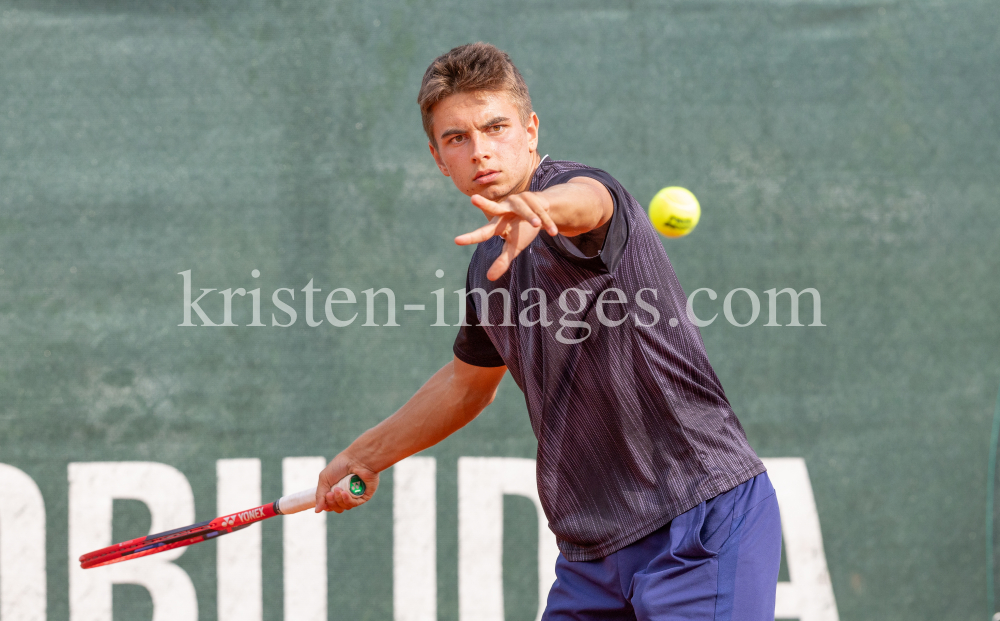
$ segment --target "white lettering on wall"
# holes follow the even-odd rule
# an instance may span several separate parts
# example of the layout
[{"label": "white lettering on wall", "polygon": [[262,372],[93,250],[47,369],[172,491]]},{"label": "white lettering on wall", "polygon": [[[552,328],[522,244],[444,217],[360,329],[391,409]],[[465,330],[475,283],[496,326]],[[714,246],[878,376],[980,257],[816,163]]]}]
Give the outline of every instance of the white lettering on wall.
[{"label": "white lettering on wall", "polygon": [[534,459],[487,457],[461,457],[458,461],[459,527],[459,621],[504,621],[504,611],[502,575],[503,523],[503,496],[507,494],[528,497],[535,504],[538,517],[538,533],[539,619],[544,608],[549,590],[555,579],[555,564],[558,554],[555,537],[550,531],[537,494]]},{"label": "white lettering on wall", "polygon": [[777,584],[776,618],[797,618],[801,621],[840,621],[826,561],[817,509],[805,461],[801,458],[771,458],[762,460],[767,468],[769,477],[776,490],[781,517],[784,549],[790,581]]},{"label": "white lettering on wall", "polygon": [[[284,619],[290,621],[327,621],[327,557],[326,512],[317,514],[310,510],[283,517]],[[282,459],[283,479],[283,495],[291,494],[317,485],[319,472],[327,465],[324,457],[294,457]]]},{"label": "white lettering on wall", "polygon": [[410,457],[393,466],[393,621],[437,621],[436,530],[436,459],[428,457]]},{"label": "white lettering on wall", "polygon": [[151,462],[90,462],[68,464],[69,496],[69,598],[70,621],[112,621],[112,588],[114,584],[134,584],[142,586],[150,592],[153,605],[153,621],[197,620],[198,612],[195,588],[186,572],[173,563],[186,549],[181,548],[135,560],[102,567],[98,570],[82,570],[77,557],[87,552],[111,545],[113,499],[136,499],[146,505],[151,516],[150,535],[194,522],[194,503],[192,491],[187,479],[180,471],[166,464]]},{"label": "white lettering on wall", "polygon": [[6,464],[0,464],[0,621],[46,621],[46,520],[44,503],[39,488],[31,478],[21,470]]},{"label": "white lettering on wall", "polygon": [[[217,539],[217,608],[219,621],[261,621],[263,617],[262,574],[262,533],[260,524],[254,524],[236,534]],[[217,515],[222,515],[261,504],[261,464],[259,459],[224,459],[216,461],[217,493]]]}]

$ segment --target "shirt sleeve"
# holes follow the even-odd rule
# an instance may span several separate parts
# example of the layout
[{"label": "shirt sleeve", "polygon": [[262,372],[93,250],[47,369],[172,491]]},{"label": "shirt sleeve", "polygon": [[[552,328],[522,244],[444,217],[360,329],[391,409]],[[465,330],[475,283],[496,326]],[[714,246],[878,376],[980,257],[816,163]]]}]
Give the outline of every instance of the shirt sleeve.
[{"label": "shirt sleeve", "polygon": [[[457,358],[471,365],[481,367],[496,367],[505,366],[505,363],[490,339],[486,331],[480,324],[475,306],[472,302],[472,295],[465,295],[466,308],[464,324],[460,326],[453,348],[453,352]],[[466,293],[470,288],[470,282],[467,274]]]},{"label": "shirt sleeve", "polygon": [[629,235],[629,228],[626,199],[623,195],[624,189],[605,171],[593,168],[583,168],[563,172],[555,175],[545,188],[568,182],[573,178],[585,177],[597,180],[605,186],[613,200],[613,216],[601,249],[596,256],[587,257],[571,242],[560,234],[553,238],[543,231],[540,235],[546,243],[556,249],[559,253],[572,262],[600,273],[612,273],[617,266],[624,251]]}]

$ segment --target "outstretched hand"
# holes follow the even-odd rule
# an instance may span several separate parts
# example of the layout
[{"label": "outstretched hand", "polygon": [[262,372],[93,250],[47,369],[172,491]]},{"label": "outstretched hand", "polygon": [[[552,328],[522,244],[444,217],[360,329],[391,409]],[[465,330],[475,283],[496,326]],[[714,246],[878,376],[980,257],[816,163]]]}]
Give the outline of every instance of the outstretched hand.
[{"label": "outstretched hand", "polygon": [[549,213],[549,201],[539,193],[525,192],[508,196],[497,203],[479,195],[473,195],[470,201],[490,219],[490,223],[471,232],[456,237],[455,242],[459,245],[468,245],[480,243],[494,236],[501,236],[505,241],[501,253],[487,272],[487,278],[491,281],[495,281],[505,273],[516,256],[535,239],[543,226],[550,235],[554,236],[558,234],[558,230]]}]

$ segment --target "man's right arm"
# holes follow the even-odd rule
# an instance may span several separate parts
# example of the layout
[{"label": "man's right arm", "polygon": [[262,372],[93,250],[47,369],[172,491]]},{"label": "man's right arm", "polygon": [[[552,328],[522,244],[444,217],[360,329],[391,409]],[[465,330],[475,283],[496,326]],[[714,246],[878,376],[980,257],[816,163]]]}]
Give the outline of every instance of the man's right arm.
[{"label": "man's right arm", "polygon": [[[467,424],[492,402],[507,367],[476,367],[455,358],[437,372],[394,414],[360,436],[346,449],[336,456],[320,474],[316,497],[316,511],[327,510],[339,513],[359,505],[371,498],[378,486],[378,473],[404,458],[436,444]],[[363,497],[357,499],[332,486],[349,473],[357,474],[365,481],[367,489]]]}]

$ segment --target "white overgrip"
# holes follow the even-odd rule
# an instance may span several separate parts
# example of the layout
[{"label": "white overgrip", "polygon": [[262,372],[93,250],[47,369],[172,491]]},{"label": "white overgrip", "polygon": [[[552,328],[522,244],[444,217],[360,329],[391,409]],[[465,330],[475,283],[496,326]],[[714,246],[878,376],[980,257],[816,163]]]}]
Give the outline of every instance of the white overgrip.
[{"label": "white overgrip", "polygon": [[[316,488],[301,491],[281,497],[277,502],[277,506],[280,513],[286,515],[300,512],[316,507]],[[354,474],[348,474],[334,486],[341,489],[355,497],[361,497],[350,493],[350,481]]]},{"label": "white overgrip", "polygon": [[316,506],[316,490],[314,488],[304,490],[281,497],[277,503],[279,512],[286,515],[303,511]]}]

